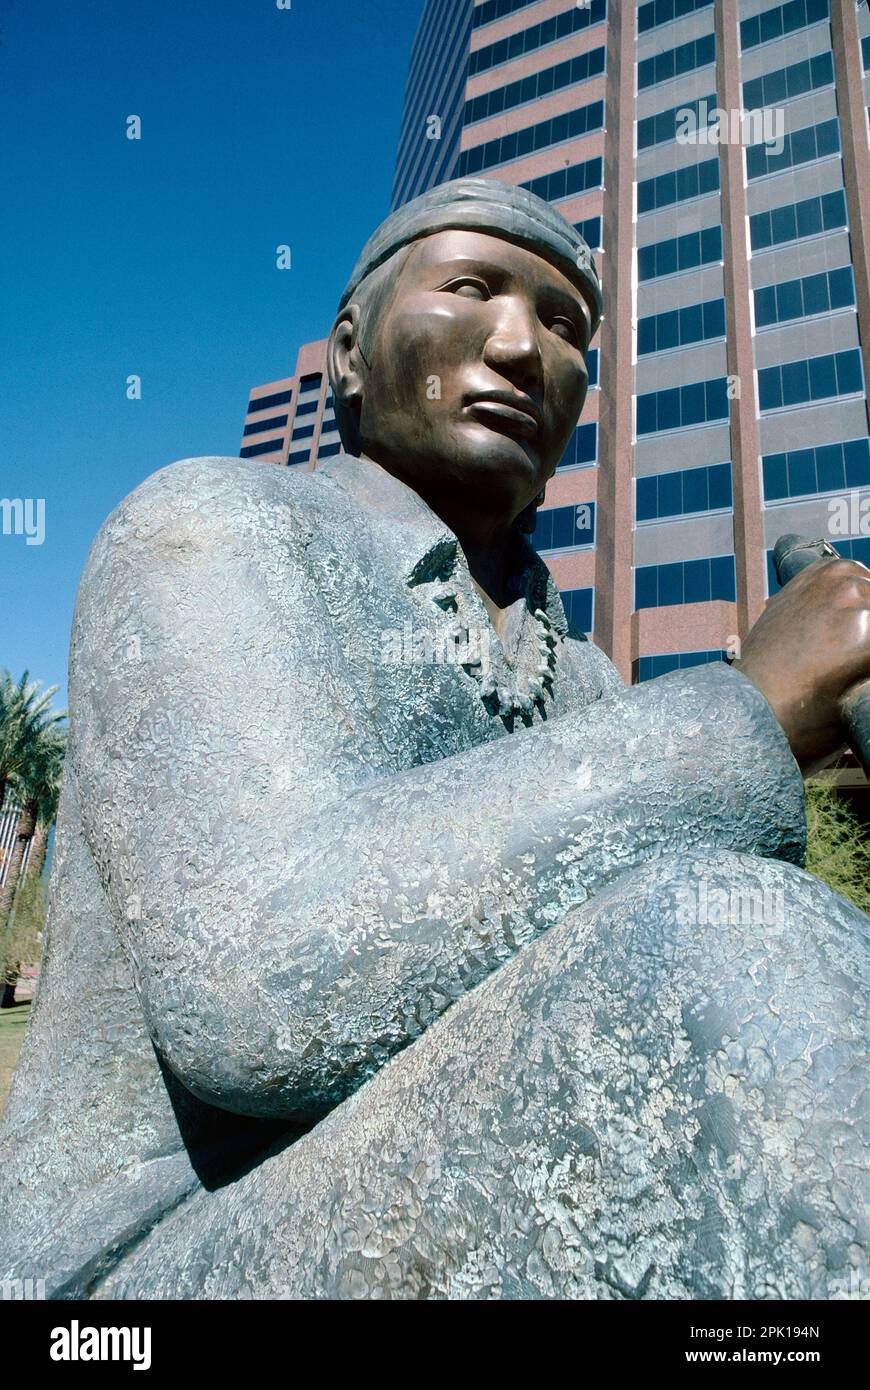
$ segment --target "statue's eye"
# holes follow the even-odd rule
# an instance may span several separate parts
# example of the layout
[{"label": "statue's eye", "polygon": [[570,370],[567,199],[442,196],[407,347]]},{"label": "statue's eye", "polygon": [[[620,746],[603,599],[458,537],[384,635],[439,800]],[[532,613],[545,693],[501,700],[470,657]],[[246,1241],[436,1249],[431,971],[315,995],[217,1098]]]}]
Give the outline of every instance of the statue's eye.
[{"label": "statue's eye", "polygon": [[551,330],[554,334],[578,349],[581,347],[580,333],[576,325],[569,319],[560,317],[554,320],[551,325]]},{"label": "statue's eye", "polygon": [[455,294],[465,298],[481,301],[487,301],[490,297],[489,289],[483,281],[476,279],[465,278],[452,282],[447,288]]}]

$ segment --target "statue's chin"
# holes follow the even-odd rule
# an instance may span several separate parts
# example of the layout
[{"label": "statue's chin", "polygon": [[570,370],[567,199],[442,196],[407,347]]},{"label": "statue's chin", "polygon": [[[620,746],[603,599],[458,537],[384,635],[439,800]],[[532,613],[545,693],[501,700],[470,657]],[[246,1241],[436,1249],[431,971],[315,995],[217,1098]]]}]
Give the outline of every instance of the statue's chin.
[{"label": "statue's chin", "polygon": [[516,437],[508,423],[499,420],[489,423],[473,420],[465,420],[457,431],[454,457],[459,459],[462,471],[476,474],[482,477],[487,473],[506,478],[512,476],[525,482],[540,477],[543,486],[546,474],[536,446],[528,440]]}]

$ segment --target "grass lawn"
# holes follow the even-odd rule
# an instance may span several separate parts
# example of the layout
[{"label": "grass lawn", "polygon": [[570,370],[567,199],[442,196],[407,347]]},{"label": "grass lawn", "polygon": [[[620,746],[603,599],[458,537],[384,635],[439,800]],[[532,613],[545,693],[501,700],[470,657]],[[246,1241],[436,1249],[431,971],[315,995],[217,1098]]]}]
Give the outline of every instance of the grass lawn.
[{"label": "grass lawn", "polygon": [[30,1011],[30,1002],[26,1001],[11,1008],[0,1010],[0,1118],[4,1111],[26,1026]]}]

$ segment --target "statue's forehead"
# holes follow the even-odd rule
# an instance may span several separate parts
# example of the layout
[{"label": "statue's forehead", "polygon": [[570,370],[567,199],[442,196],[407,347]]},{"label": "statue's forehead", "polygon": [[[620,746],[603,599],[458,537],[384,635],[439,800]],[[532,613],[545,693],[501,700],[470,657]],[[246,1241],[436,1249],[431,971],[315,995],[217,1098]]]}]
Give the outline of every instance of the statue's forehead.
[{"label": "statue's forehead", "polygon": [[414,243],[407,270],[423,273],[435,267],[463,260],[490,264],[504,268],[517,278],[552,284],[582,304],[584,300],[582,293],[565,275],[544,256],[531,249],[489,232],[463,228],[449,228],[436,231]]}]

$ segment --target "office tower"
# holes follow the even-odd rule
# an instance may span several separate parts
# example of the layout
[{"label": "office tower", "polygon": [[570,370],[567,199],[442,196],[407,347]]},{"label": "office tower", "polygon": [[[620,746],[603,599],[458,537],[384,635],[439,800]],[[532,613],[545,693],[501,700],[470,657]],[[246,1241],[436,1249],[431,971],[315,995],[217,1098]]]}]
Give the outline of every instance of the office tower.
[{"label": "office tower", "polygon": [[[579,425],[547,491],[535,536],[575,623],[608,652],[626,679],[645,679],[676,667],[719,658],[756,619],[776,584],[769,558],[776,537],[789,530],[827,537],[845,554],[870,563],[870,457],[866,391],[870,329],[870,157],[867,110],[870,93],[870,14],[853,0],[588,0],[430,0],[423,8],[410,68],[394,190],[394,207],[441,180],[471,173],[524,185],[550,201],[582,231],[595,252],[604,288],[605,318],[590,359],[590,391]],[[286,436],[280,461],[303,461],[303,449],[290,450]]]}]

